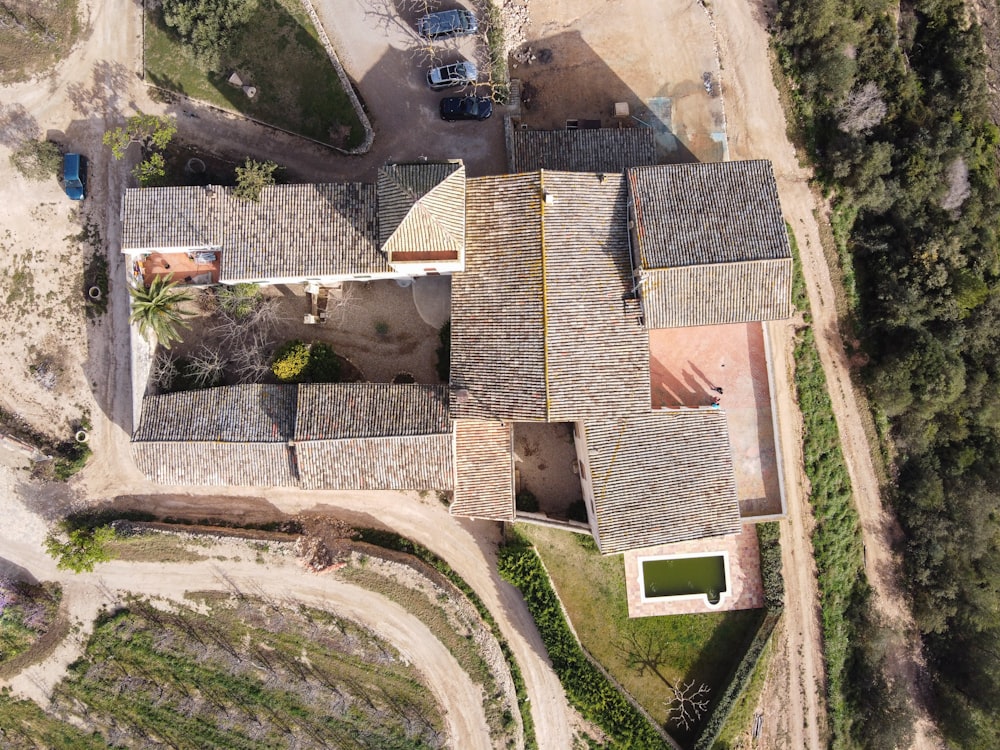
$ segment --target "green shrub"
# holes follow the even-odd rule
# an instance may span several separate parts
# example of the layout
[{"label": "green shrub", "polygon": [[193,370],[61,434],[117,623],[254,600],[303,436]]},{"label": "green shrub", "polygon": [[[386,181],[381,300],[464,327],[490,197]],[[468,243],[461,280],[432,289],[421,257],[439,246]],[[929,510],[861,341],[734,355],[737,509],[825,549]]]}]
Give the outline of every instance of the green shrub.
[{"label": "green shrub", "polygon": [[773,610],[782,608],[784,604],[784,585],[781,567],[781,550],[779,538],[779,527],[777,522],[757,524],[756,528],[760,558],[760,568],[763,588],[765,607]]},{"label": "green shrub", "polygon": [[307,373],[308,381],[318,383],[330,383],[339,381],[341,370],[341,360],[327,344],[317,343],[310,347]]},{"label": "green shrub", "polygon": [[375,329],[376,333],[380,336],[384,336],[388,334],[390,329],[388,323],[383,321],[379,321],[375,323]]},{"label": "green shrub", "polygon": [[237,320],[244,319],[253,313],[263,299],[260,287],[253,283],[240,283],[233,285],[224,285],[217,289],[215,295],[218,306],[226,315]]},{"label": "green shrub", "polygon": [[666,747],[664,740],[645,718],[587,658],[564,618],[561,607],[539,558],[531,546],[515,532],[512,541],[498,552],[498,571],[503,578],[519,589],[536,624],[554,669],[562,684],[571,703],[587,719],[595,723],[614,740],[614,747],[647,750]]},{"label": "green shrub", "polygon": [[62,154],[58,145],[49,140],[28,140],[12,152],[9,158],[12,165],[16,170],[29,179],[40,181],[59,176],[62,164]]},{"label": "green shrub", "polygon": [[66,481],[83,469],[92,454],[92,450],[88,444],[73,441],[58,446],[58,453],[53,464],[53,470],[55,478],[61,481]]},{"label": "green shrub", "polygon": [[279,381],[287,383],[303,382],[306,378],[310,360],[310,346],[299,340],[292,340],[283,345],[276,353],[272,365],[272,372]]},{"label": "green shrub", "polygon": [[67,540],[63,542],[56,534],[50,534],[45,541],[46,551],[57,560],[58,569],[70,570],[77,573],[93,571],[96,564],[112,559],[106,545],[117,536],[112,526],[103,526],[92,528],[80,528],[70,529],[68,523],[64,522],[60,527]]},{"label": "green shrub", "polygon": [[529,512],[537,512],[539,508],[539,504],[535,494],[527,490],[523,490],[516,495],[516,507],[518,511]]}]

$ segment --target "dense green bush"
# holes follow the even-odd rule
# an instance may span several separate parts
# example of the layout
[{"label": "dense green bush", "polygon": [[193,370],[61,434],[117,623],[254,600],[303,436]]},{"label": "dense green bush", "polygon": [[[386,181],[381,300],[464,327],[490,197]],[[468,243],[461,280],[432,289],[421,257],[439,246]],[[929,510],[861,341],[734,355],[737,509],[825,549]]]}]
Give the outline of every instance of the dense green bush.
[{"label": "dense green bush", "polygon": [[339,382],[341,367],[341,360],[327,344],[318,343],[311,346],[309,354],[309,362],[307,370],[308,379],[312,382],[320,383]]},{"label": "dense green bush", "polygon": [[517,493],[516,498],[516,510],[526,512],[537,512],[539,508],[539,504],[535,494],[527,490],[523,490]]},{"label": "dense green bush", "polygon": [[664,740],[645,718],[587,658],[564,618],[559,602],[538,556],[527,542],[515,532],[511,543],[500,549],[498,556],[498,571],[502,577],[520,590],[539,631],[553,667],[563,686],[570,701],[586,719],[594,722],[613,739],[615,747],[648,750],[665,747]]},{"label": "dense green bush", "polygon": [[238,29],[251,21],[258,6],[258,0],[162,0],[162,11],[164,22],[175,31],[193,57],[208,70],[217,70],[223,53],[227,50],[233,36]]},{"label": "dense green bush", "polygon": [[262,293],[259,285],[252,283],[241,283],[233,285],[220,285],[215,294],[218,306],[227,316],[239,320],[249,317],[257,308],[260,304],[262,299]]}]

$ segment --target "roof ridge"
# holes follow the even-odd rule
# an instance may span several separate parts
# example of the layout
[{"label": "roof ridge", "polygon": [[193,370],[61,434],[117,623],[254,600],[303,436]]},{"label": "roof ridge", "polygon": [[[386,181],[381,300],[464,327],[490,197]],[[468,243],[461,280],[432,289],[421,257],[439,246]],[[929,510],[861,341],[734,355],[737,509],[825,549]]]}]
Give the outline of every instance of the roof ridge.
[{"label": "roof ridge", "polygon": [[541,264],[542,329],[543,379],[545,387],[545,417],[548,422],[551,412],[551,403],[549,377],[548,326],[548,296],[546,258],[545,227],[545,207],[544,170],[539,170],[538,175],[539,193],[536,197],[539,204],[539,213],[540,223],[539,240]]}]

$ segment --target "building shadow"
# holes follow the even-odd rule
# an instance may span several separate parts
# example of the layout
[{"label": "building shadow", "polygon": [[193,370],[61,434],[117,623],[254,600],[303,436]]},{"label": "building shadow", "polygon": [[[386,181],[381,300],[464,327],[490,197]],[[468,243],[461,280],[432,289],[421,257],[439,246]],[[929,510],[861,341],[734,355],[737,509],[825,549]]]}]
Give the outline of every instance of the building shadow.
[{"label": "building shadow", "polygon": [[[674,133],[670,115],[671,103],[668,97],[653,97],[645,101],[620,78],[583,38],[579,31],[568,31],[533,41],[536,61],[529,65],[521,65],[511,71],[511,76],[522,81],[523,100],[520,121],[529,127],[536,129],[561,129],[569,127],[643,127],[653,129],[658,145],[658,162],[663,163],[691,163],[699,160]],[[614,106],[617,102],[628,105],[628,117],[615,117]]]}]

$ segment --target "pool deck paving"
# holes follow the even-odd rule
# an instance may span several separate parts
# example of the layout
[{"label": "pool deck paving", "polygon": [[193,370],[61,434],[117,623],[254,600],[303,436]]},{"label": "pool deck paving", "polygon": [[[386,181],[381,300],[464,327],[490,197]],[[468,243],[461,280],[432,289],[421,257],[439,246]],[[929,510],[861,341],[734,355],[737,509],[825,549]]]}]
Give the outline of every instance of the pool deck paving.
[{"label": "pool deck paving", "polygon": [[719,408],[726,413],[740,509],[743,518],[768,517],[782,513],[782,502],[764,333],[761,323],[750,323],[697,327],[650,330],[651,397],[653,409],[700,408],[711,407],[714,399],[719,398]]},{"label": "pool deck paving", "polygon": [[[639,617],[720,612],[761,608],[764,604],[763,591],[760,573],[759,554],[755,525],[747,522],[739,534],[690,541],[641,549],[625,553],[624,558],[628,611],[630,617]],[[731,595],[722,599],[718,606],[709,606],[705,598],[679,600],[671,599],[643,602],[640,587],[638,558],[697,553],[716,553],[729,552],[729,587]]]}]

